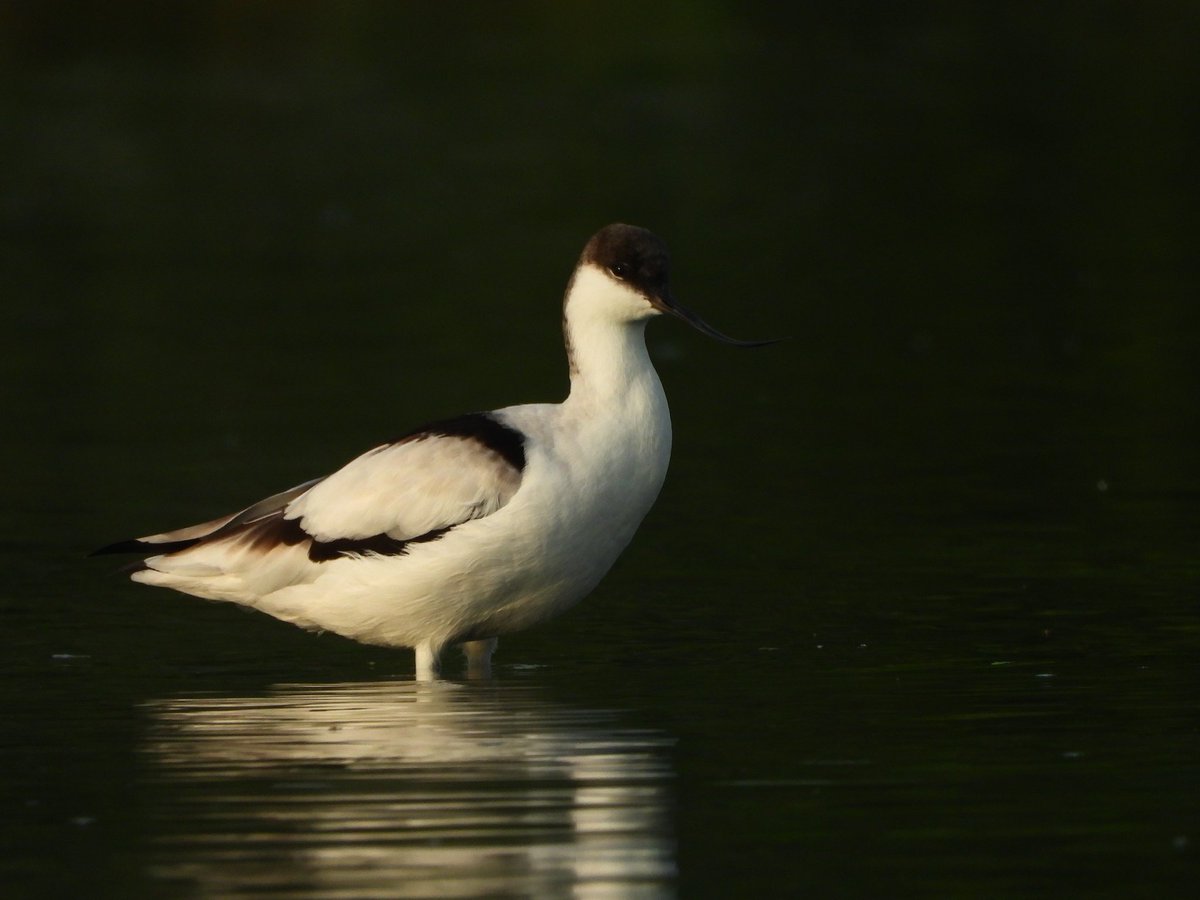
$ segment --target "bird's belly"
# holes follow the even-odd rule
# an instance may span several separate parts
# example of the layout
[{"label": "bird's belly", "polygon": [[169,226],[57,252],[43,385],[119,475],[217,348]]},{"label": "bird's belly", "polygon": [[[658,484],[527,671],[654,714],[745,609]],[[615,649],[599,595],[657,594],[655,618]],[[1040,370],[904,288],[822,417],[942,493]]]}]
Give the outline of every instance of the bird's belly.
[{"label": "bird's belly", "polygon": [[624,481],[622,490],[591,490],[566,478],[528,481],[509,505],[483,519],[468,521],[435,541],[413,545],[403,555],[348,558],[325,563],[326,571],[312,583],[284,588],[254,604],[270,614],[307,627],[332,631],[360,641],[393,646],[414,646],[427,642],[447,644],[517,632],[546,620],[578,602],[595,587],[627,545],[656,496],[662,478],[643,484]]}]

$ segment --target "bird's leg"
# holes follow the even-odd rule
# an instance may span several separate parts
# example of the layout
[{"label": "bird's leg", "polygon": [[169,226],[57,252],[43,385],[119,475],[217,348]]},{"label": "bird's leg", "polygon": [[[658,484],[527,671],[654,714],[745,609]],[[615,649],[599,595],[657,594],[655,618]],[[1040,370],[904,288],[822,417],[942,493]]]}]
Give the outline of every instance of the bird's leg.
[{"label": "bird's leg", "polygon": [[467,660],[469,678],[491,678],[491,659],[499,640],[495,637],[465,642],[460,646]]},{"label": "bird's leg", "polygon": [[419,681],[432,681],[437,680],[440,674],[440,648],[430,643],[422,643],[415,648],[416,672],[415,678]]}]

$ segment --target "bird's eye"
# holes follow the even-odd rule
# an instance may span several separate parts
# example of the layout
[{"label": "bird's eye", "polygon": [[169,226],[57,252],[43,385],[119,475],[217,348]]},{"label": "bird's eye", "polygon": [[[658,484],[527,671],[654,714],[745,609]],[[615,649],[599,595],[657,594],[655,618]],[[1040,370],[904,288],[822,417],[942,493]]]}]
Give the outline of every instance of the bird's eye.
[{"label": "bird's eye", "polygon": [[618,262],[610,267],[610,271],[614,276],[620,280],[626,280],[631,273],[631,268],[629,264],[624,262]]}]

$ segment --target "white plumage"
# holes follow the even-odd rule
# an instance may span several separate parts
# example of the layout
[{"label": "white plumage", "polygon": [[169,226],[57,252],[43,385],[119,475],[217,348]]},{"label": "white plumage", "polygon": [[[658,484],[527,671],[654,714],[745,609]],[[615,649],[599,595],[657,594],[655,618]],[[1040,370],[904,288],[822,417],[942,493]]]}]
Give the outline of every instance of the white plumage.
[{"label": "white plumage", "polygon": [[669,290],[667,249],[651,232],[625,225],[610,225],[588,241],[564,300],[564,328],[571,370],[571,391],[563,403],[516,406],[436,423],[364,453],[333,474],[273,496],[241,512],[199,525],[111,545],[98,552],[152,552],[131,576],[136,581],[248,606],[306,628],[331,631],[366,643],[416,648],[418,677],[435,678],[444,647],[462,644],[473,668],[486,671],[498,636],[531,626],[572,605],[593,589],[631,539],[661,489],[670,456],[671,430],[667,402],[644,343],[644,327],[650,317],[668,311],[723,341],[749,346],[770,342],[739,342],[725,337],[675,302]]}]

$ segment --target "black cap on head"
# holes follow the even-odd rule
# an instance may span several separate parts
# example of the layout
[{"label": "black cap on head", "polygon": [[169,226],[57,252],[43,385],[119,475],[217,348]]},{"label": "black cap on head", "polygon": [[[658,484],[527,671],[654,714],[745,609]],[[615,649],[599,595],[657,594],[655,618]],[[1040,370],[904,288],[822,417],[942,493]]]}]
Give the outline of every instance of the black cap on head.
[{"label": "black cap on head", "polygon": [[724,335],[674,299],[669,286],[669,255],[665,244],[658,236],[645,229],[615,222],[600,230],[589,240],[583,251],[581,263],[591,263],[607,270],[612,276],[640,293],[660,312],[668,313],[686,321],[700,332],[723,342],[738,346],[753,347],[776,343],[779,339],[756,341],[741,341]]},{"label": "black cap on head", "polygon": [[649,299],[669,297],[669,256],[665,243],[653,233],[643,228],[614,222],[600,230],[589,240],[583,251],[582,261],[604,268],[617,279],[626,283]]}]

